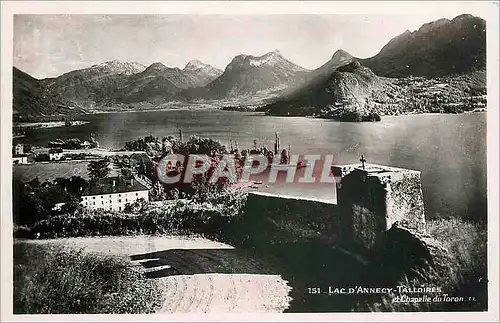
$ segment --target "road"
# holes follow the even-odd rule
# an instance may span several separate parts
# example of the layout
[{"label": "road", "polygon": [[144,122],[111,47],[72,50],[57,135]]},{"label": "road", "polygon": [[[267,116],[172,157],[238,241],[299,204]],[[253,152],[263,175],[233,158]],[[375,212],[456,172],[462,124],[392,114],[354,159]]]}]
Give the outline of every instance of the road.
[{"label": "road", "polygon": [[105,237],[73,238],[31,241],[30,243],[43,244],[57,244],[66,248],[83,249],[87,252],[103,254],[126,259],[143,271],[146,278],[158,280],[164,300],[159,313],[263,313],[270,312],[279,313],[288,308],[291,300],[289,294],[291,290],[287,282],[279,275],[275,275],[261,260],[253,258],[228,245],[201,238],[136,236],[137,237]]}]

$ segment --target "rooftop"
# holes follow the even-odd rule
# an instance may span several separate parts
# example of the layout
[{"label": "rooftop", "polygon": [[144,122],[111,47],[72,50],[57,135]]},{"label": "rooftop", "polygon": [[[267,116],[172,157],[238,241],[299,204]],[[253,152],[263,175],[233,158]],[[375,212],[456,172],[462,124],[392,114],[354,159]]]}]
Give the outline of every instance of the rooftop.
[{"label": "rooftop", "polygon": [[343,177],[354,171],[364,172],[368,176],[380,177],[384,177],[393,175],[406,173],[407,174],[420,173],[420,171],[389,166],[383,165],[374,164],[370,164],[366,163],[364,166],[360,163],[358,164],[336,165],[332,166],[332,171],[335,176],[339,176]]},{"label": "rooftop", "polygon": [[98,182],[91,182],[84,191],[83,196],[99,195],[119,193],[133,192],[138,191],[146,191],[149,189],[140,183],[136,180],[132,179],[127,180],[122,177],[109,177],[102,179]]},{"label": "rooftop", "polygon": [[362,165],[358,165],[357,169],[365,172],[369,175],[374,174],[384,173],[387,172],[391,173],[404,172],[418,172],[420,171],[390,166],[383,165],[371,164],[365,164],[365,166],[363,169]]}]

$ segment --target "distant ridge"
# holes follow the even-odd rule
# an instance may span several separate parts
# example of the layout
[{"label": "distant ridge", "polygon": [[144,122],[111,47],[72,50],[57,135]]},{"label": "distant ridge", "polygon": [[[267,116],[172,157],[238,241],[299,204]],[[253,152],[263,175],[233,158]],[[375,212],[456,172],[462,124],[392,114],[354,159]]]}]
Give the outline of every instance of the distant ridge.
[{"label": "distant ridge", "polygon": [[363,64],[372,69],[376,75],[393,77],[418,76],[426,76],[430,77],[464,73],[479,70],[484,70],[486,66],[486,23],[484,19],[470,15],[465,14],[456,17],[452,20],[442,19],[422,25],[418,30],[413,32],[407,31],[389,41],[376,56],[366,59],[357,59]]},{"label": "distant ridge", "polygon": [[[443,19],[425,24],[415,32],[406,31],[388,42],[376,56],[368,59],[358,59],[343,50],[337,50],[330,60],[317,69],[310,72],[306,82],[292,92],[282,96],[263,108],[273,115],[303,115],[320,114],[322,109],[329,107],[350,107],[359,110],[374,110],[374,105],[366,104],[366,101],[375,101],[386,106],[380,112],[386,114],[388,105],[393,105],[411,98],[411,103],[429,110],[430,100],[408,91],[411,89],[410,81],[397,82],[385,77],[400,78],[415,76],[433,78],[441,77],[451,84],[447,89],[449,98],[458,99],[485,93],[486,83],[484,70],[486,57],[485,20],[469,15],[461,15],[451,20]],[[429,81],[428,87],[432,88],[433,81]],[[425,86],[417,91],[425,92]]]},{"label": "distant ridge", "polygon": [[32,77],[26,73],[13,66],[13,112],[15,116],[14,121],[33,118],[42,116],[59,115],[66,115],[78,113],[85,113],[85,109],[79,109],[65,103],[61,98],[49,94],[41,81]]},{"label": "distant ridge", "polygon": [[[32,81],[37,86],[30,86],[33,92],[32,96],[38,96],[38,92],[44,93],[44,107],[52,106],[56,103],[76,107],[74,111],[91,110],[109,106],[143,102],[159,103],[172,100],[179,91],[191,87],[203,86],[218,77],[223,72],[199,61],[192,61],[182,70],[178,68],[170,68],[159,62],[154,63],[147,67],[141,64],[133,62],[121,62],[117,60],[112,60],[86,68],[68,72],[54,78]],[[36,101],[40,99],[29,98],[30,94],[20,90],[15,103],[21,115],[28,110],[31,117],[45,115],[47,111],[37,113],[37,107],[33,106],[23,108],[22,105],[26,102]],[[16,81],[26,78],[14,78],[14,88],[21,84]]]}]

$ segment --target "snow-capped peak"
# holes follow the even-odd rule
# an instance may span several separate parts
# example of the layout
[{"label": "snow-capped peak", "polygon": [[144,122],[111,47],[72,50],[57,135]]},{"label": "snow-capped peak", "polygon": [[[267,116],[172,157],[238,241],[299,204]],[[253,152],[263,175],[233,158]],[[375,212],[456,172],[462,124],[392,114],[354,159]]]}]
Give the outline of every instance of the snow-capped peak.
[{"label": "snow-capped peak", "polygon": [[100,64],[92,66],[99,69],[104,69],[110,72],[129,75],[141,72],[146,68],[143,65],[135,62],[121,62],[115,59],[115,60],[104,62]]},{"label": "snow-capped peak", "polygon": [[259,57],[251,57],[249,60],[249,65],[252,66],[273,65],[274,65],[284,58],[278,50],[273,51],[265,54]]},{"label": "snow-capped peak", "polygon": [[203,68],[205,68],[210,65],[205,64],[202,62],[198,60],[192,60],[188,62],[185,67],[184,70],[195,70]]},{"label": "snow-capped peak", "polygon": [[146,71],[150,72],[163,71],[167,70],[169,68],[162,63],[160,62],[156,62],[154,63],[153,63],[146,68]]}]

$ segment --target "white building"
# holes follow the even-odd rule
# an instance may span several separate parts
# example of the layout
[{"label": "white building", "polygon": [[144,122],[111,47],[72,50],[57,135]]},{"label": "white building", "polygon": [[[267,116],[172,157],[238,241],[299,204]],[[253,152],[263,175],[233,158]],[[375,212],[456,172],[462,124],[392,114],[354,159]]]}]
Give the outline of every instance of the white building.
[{"label": "white building", "polygon": [[12,154],[13,164],[27,164],[28,162],[28,155],[24,153],[24,145],[20,143],[19,143],[15,145],[14,145],[12,150]]},{"label": "white building", "polygon": [[89,185],[82,195],[82,205],[91,209],[101,209],[108,210],[123,211],[128,203],[131,205],[138,200],[142,198],[144,201],[149,202],[149,191],[147,187],[132,178],[127,180],[119,177],[102,178],[98,183],[93,183]]},{"label": "white building", "polygon": [[20,155],[24,154],[24,145],[20,143],[19,143],[15,145],[14,148],[13,154],[16,155]]},{"label": "white building", "polygon": [[25,154],[16,154],[18,155],[13,155],[13,164],[27,164],[28,162],[28,156]]},{"label": "white building", "polygon": [[53,161],[61,160],[64,155],[63,153],[63,149],[61,148],[53,148],[49,149],[49,158],[52,162]]}]

